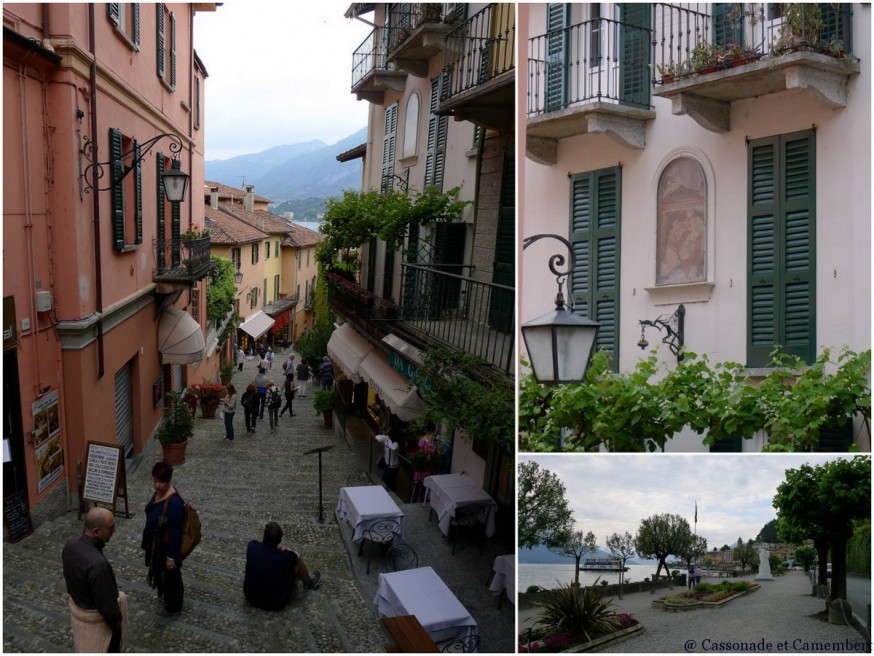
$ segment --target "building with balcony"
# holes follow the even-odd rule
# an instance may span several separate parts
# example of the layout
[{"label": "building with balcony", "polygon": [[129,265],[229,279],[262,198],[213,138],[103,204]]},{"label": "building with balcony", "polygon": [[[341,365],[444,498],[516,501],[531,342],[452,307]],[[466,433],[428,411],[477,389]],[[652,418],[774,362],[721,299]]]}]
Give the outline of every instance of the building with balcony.
[{"label": "building with balcony", "polygon": [[[859,352],[870,348],[871,324],[870,182],[871,138],[870,6],[866,4],[796,4],[572,3],[520,5],[525,71],[520,72],[520,121],[526,125],[520,219],[523,236],[551,232],[569,239],[577,259],[566,290],[577,312],[601,323],[597,347],[609,352],[615,372],[629,372],[646,354],[635,343],[653,343],[666,367],[678,361],[652,327],[643,338],[644,320],[684,318],[685,348],[716,362],[740,362],[753,381],[765,375],[775,345],[811,364],[827,347],[835,354],[844,347]],[[552,309],[540,290],[555,285],[545,264],[550,251],[539,245],[526,249],[521,263],[520,321],[525,322]],[[870,435],[862,417],[821,438],[821,449],[870,448]],[[708,451],[699,435],[687,429],[667,442],[667,451]],[[751,439],[722,441],[711,450],[760,450],[769,438],[760,433]]]},{"label": "building with balcony", "polygon": [[[77,471],[83,466],[88,441],[118,445],[126,458],[141,452],[160,418],[165,393],[218,372],[218,362],[204,359],[205,294],[209,239],[184,240],[203,231],[203,198],[189,192],[203,184],[203,94],[207,72],[191,44],[195,5],[126,3],[66,4],[21,3],[4,6],[4,223],[4,454],[4,496],[22,494],[37,524],[78,505]],[[176,184],[164,175],[178,169],[190,176],[188,197],[181,202],[168,201],[164,190]],[[177,322],[191,334],[191,347],[179,353],[164,341],[169,324]],[[201,3],[196,11],[214,11],[215,3]]]},{"label": "building with balcony", "polygon": [[[374,24],[373,32],[352,55],[352,93],[370,103],[366,150],[355,155],[364,157],[364,191],[421,193],[428,188],[441,192],[459,187],[459,199],[470,202],[459,221],[412,225],[401,253],[376,238],[360,246],[361,266],[354,280],[328,271],[329,303],[343,327],[335,332],[328,349],[339,369],[356,384],[352,406],[371,417],[375,428],[410,427],[429,401],[428,393],[411,384],[423,352],[437,347],[477,357],[482,375],[497,385],[513,386],[515,363],[514,340],[515,147],[513,93],[515,86],[515,7],[511,4],[416,3],[410,4],[355,4],[346,14]],[[452,447],[451,472],[465,471],[500,503],[505,535],[513,535],[513,434],[500,444],[481,442],[461,429],[441,435]],[[368,365],[378,359],[380,367]]]}]

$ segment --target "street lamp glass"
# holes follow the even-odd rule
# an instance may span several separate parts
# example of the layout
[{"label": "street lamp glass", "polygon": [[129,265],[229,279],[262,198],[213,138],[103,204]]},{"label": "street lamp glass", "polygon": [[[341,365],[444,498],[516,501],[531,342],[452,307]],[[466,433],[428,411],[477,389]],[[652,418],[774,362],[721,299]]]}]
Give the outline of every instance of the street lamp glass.
[{"label": "street lamp glass", "polygon": [[559,309],[521,325],[521,330],[535,378],[542,384],[581,382],[585,376],[599,328],[599,323],[578,316],[564,309]]},{"label": "street lamp glass", "polygon": [[189,179],[187,174],[178,169],[170,169],[162,174],[162,178],[166,197],[169,202],[183,202]]},{"label": "street lamp glass", "polygon": [[234,275],[235,283],[239,285],[242,282],[243,276],[242,272],[238,269],[233,275]]}]

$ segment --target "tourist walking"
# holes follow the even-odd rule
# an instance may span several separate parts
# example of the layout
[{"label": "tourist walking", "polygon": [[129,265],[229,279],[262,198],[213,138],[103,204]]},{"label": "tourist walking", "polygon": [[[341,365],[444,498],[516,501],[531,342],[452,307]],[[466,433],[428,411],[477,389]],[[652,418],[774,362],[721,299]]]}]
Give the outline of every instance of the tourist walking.
[{"label": "tourist walking", "polygon": [[390,429],[388,435],[381,434],[375,436],[376,441],[382,443],[384,447],[384,454],[379,464],[382,468],[383,474],[382,479],[388,489],[396,493],[397,479],[399,465],[398,450],[399,446],[395,429]]},{"label": "tourist walking", "polygon": [[171,617],[180,614],[183,605],[184,589],[181,571],[182,559],[181,551],[182,531],[185,511],[184,502],[171,482],[174,468],[166,462],[159,462],[152,468],[152,477],[154,492],[150,500],[145,506],[146,524],[143,534],[142,546],[145,550],[145,560],[148,567],[148,583],[157,590],[158,598],[163,600],[165,606],[156,613],[160,616]]},{"label": "tourist walking", "polygon": [[326,355],[323,359],[320,369],[321,381],[321,389],[330,391],[333,387],[333,368],[329,357]]},{"label": "tourist walking", "polygon": [[275,430],[278,425],[279,408],[282,406],[282,397],[279,389],[271,379],[267,384],[266,401],[269,419],[270,431]]},{"label": "tourist walking", "polygon": [[229,441],[234,441],[234,435],[233,420],[237,404],[237,393],[233,384],[227,385],[228,395],[221,399],[224,409],[224,419],[226,434],[225,439]]},{"label": "tourist walking", "polygon": [[260,404],[260,397],[254,384],[250,383],[247,387],[241,398],[240,403],[243,406],[244,412],[245,425],[247,432],[255,433],[256,421]]},{"label": "tourist walking", "polygon": [[245,361],[245,353],[242,347],[238,347],[238,349],[236,352],[236,363],[239,371],[241,372],[243,369],[243,365]]},{"label": "tourist walking", "polygon": [[119,591],[113,570],[103,552],[103,548],[110,540],[115,530],[114,514],[106,508],[96,507],[89,510],[86,516],[82,534],[67,541],[62,553],[63,573],[69,598],[74,650],[80,653],[96,652],[119,653],[123,650],[127,629],[127,600],[125,594]]},{"label": "tourist walking", "polygon": [[266,394],[267,384],[269,380],[265,373],[265,369],[263,367],[259,367],[258,372],[251,382],[255,387],[259,396],[259,408],[258,412],[259,418],[263,420],[266,401]]},{"label": "tourist walking", "polygon": [[310,375],[309,367],[306,358],[302,357],[300,364],[295,368],[295,376],[297,380],[297,395],[301,397],[306,397],[307,386]]},{"label": "tourist walking", "polygon": [[297,388],[297,387],[292,376],[286,376],[283,386],[283,392],[286,402],[284,406],[279,413],[279,416],[283,416],[287,409],[289,413],[292,418],[295,414],[293,411],[293,401]]},{"label": "tourist walking", "polygon": [[293,377],[295,370],[295,354],[290,354],[288,359],[283,365],[283,371],[286,376],[292,375]]},{"label": "tourist walking", "polygon": [[266,355],[267,367],[266,366],[267,371],[272,371],[272,365],[274,358],[274,353],[272,347],[268,347]]}]

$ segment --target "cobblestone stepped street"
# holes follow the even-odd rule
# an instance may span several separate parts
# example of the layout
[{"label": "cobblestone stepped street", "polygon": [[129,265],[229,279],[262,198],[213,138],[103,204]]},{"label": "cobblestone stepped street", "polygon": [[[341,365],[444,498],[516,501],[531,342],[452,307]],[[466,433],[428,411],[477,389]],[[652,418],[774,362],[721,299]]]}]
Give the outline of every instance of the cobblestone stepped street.
[{"label": "cobblestone stepped street", "polygon": [[[376,616],[373,600],[383,563],[375,554],[369,575],[365,574],[366,556],[359,557],[347,525],[338,525],[334,514],[339,492],[351,470],[367,468],[367,463],[357,462],[344,435],[324,427],[322,417],[311,408],[312,390],[308,398],[294,399],[296,417],[281,417],[278,430],[271,432],[265,419],[254,434],[246,433],[241,410],[235,417],[236,441],[225,441],[223,421],[198,418],[185,463],[175,468],[173,482],[185,500],[196,506],[202,519],[203,541],[184,564],[185,603],[181,615],[170,620],[154,614],[161,606],[147,582],[140,544],[144,522],[143,508],[151,493],[151,466],[161,458],[160,444],[151,439],[135,471],[128,474],[131,519],[117,516],[117,530],[105,551],[113,567],[120,587],[129,597],[129,633],[126,651],[140,652],[384,652],[388,640]],[[38,527],[35,533],[16,544],[4,543],[3,647],[6,652],[72,652],[72,636],[59,554],[66,540],[82,531],[82,522],[73,511]],[[396,500],[406,516],[406,541],[417,550],[420,566],[431,565],[478,621],[484,652],[512,652],[515,632],[515,607],[505,601],[501,610],[486,585],[494,557],[504,551],[490,544],[480,554],[475,544],[459,543],[456,556],[425,507]],[[246,546],[250,539],[260,539],[266,522],[276,520],[284,530],[283,542],[301,550],[308,567],[322,572],[322,586],[316,591],[298,590],[286,610],[273,614],[248,605],[242,593]],[[319,523],[318,455],[302,455],[313,448],[332,446],[322,454],[324,524]],[[250,361],[233,379],[240,393],[256,371]],[[281,372],[275,366],[270,378],[281,381]]]}]

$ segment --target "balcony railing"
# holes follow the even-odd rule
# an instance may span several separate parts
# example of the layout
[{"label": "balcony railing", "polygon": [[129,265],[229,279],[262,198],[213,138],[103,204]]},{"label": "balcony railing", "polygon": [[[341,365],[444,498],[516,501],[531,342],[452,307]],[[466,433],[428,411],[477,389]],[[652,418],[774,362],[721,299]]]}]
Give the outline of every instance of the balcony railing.
[{"label": "balcony railing", "polygon": [[[718,5],[693,4],[688,6],[656,2],[653,6],[653,68],[652,83],[657,84],[670,84],[680,79],[735,67],[754,62],[766,55],[781,56],[796,52],[820,53],[838,59],[852,57],[852,5],[840,3],[749,4],[729,3]],[[719,13],[698,12],[699,7],[720,7]]]},{"label": "balcony railing", "polygon": [[447,271],[448,265],[427,265],[403,264],[402,299],[397,312],[405,327],[426,337],[431,341],[474,355],[494,365],[506,373],[512,373],[514,365],[513,338],[513,316],[515,293],[513,287],[477,281],[469,277]]},{"label": "balcony railing", "polygon": [[384,35],[384,28],[376,27],[353,53],[352,72],[352,86],[353,90],[369,75],[377,71],[387,69]]},{"label": "balcony railing", "polygon": [[490,81],[505,73],[513,71],[515,67],[515,5],[506,3],[489,5],[447,34],[444,67],[447,82],[444,86],[441,100],[447,99]]},{"label": "balcony railing", "polygon": [[153,242],[156,265],[154,271],[153,278],[155,282],[178,282],[192,284],[208,275],[211,269],[210,250],[210,240],[208,236],[192,240],[173,239]]},{"label": "balcony railing", "polygon": [[389,332],[386,324],[380,320],[375,311],[379,299],[376,295],[364,289],[354,282],[348,280],[334,273],[328,272],[324,274],[329,293],[328,298],[331,309],[354,323],[365,332],[372,336],[377,341],[383,338]]},{"label": "balcony railing", "polygon": [[598,18],[529,39],[528,62],[529,77],[528,116],[535,116],[589,103],[613,103],[644,108],[650,107],[650,74],[649,61],[651,42],[651,29],[604,18]]},{"label": "balcony railing", "polygon": [[457,22],[459,16],[455,11],[445,12],[445,5],[441,3],[400,3],[388,6],[386,18],[386,25],[388,29],[388,53],[391,54],[422,26],[427,23],[448,23]]}]

